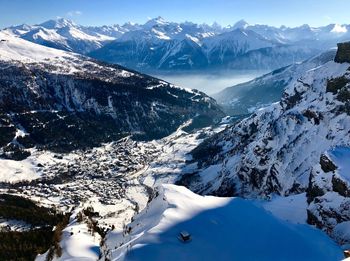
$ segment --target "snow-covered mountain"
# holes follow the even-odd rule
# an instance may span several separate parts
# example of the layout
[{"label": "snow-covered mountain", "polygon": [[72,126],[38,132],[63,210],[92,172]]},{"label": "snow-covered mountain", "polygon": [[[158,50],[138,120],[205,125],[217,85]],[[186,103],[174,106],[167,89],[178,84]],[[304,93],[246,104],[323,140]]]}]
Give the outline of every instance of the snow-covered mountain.
[{"label": "snow-covered mountain", "polygon": [[306,25],[294,28],[282,27],[278,28],[265,25],[250,25],[243,20],[232,26],[222,27],[215,24],[213,26],[184,23],[174,23],[168,22],[161,18],[151,20],[139,30],[125,33],[122,37],[91,53],[93,57],[115,63],[119,63],[132,68],[164,70],[213,69],[276,69],[296,62],[300,62],[336,45],[337,41],[349,40],[348,26],[335,24],[318,28],[312,28]]},{"label": "snow-covered mountain", "polygon": [[90,54],[92,57],[114,63],[118,63],[131,68],[142,69],[193,69],[206,68],[208,64],[207,58],[201,47],[201,39],[216,35],[219,29],[204,25],[199,25],[187,22],[185,23],[174,23],[165,21],[163,18],[159,17],[158,18],[150,20],[138,30],[128,32],[118,39],[91,53]]},{"label": "snow-covered mountain", "polygon": [[214,37],[210,37],[203,40],[203,48],[208,58],[209,64],[218,65],[223,64],[227,64],[235,60],[235,58],[248,52],[249,51],[258,49],[263,48],[276,46],[276,42],[270,41],[258,34],[253,31],[243,29],[239,28],[240,29],[234,29],[233,31],[225,32]]},{"label": "snow-covered mountain", "polygon": [[339,45],[335,61],[331,61],[311,69],[307,68],[298,78],[292,79],[285,90],[280,101],[260,110],[255,111],[251,117],[245,119],[213,137],[195,149],[192,154],[200,169],[193,174],[184,176],[180,183],[186,185],[194,191],[203,194],[228,195],[238,195],[250,198],[270,198],[274,195],[288,196],[306,192],[308,203],[308,223],[316,225],[334,236],[341,243],[350,243],[349,230],[349,214],[348,207],[350,203],[348,196],[350,185],[347,172],[349,165],[346,160],[350,146],[349,130],[350,126],[350,70],[350,43]]},{"label": "snow-covered mountain", "polygon": [[56,20],[50,20],[38,25],[25,25],[15,26],[4,29],[4,31],[20,37],[26,40],[46,46],[68,51],[85,54],[101,47],[105,44],[121,36],[124,32],[130,30],[118,25],[111,26],[91,27],[78,25],[71,21],[61,18]]},{"label": "snow-covered mountain", "polygon": [[227,113],[231,115],[246,115],[252,113],[258,109],[279,101],[282,96],[284,89],[290,84],[292,84],[304,74],[308,70],[315,68],[335,59],[336,49],[333,49],[328,51],[307,60],[301,63],[293,64],[279,69],[248,82],[229,87],[218,93],[211,95],[217,100],[220,105],[224,107]]},{"label": "snow-covered mountain", "polygon": [[3,30],[30,41],[47,46],[69,51],[85,54],[89,53],[92,57],[126,66],[134,69],[151,70],[228,69],[276,69],[290,64],[294,62],[300,62],[336,45],[340,41],[350,40],[349,25],[331,24],[327,26],[316,28],[305,25],[293,28],[283,26],[278,28],[266,25],[252,25],[242,20],[231,26],[222,27],[216,23],[211,25],[186,22],[177,23],[167,21],[161,17],[148,20],[145,24],[136,24],[128,23],[121,25],[104,26],[98,27],[78,25],[71,21],[64,19],[51,20],[38,25],[23,25],[10,27]]},{"label": "snow-covered mountain", "polygon": [[319,50],[310,46],[293,46],[284,44],[274,39],[269,39],[245,27],[224,28],[216,26],[199,25],[188,23],[172,23],[164,21],[164,19],[154,19],[138,30],[125,33],[122,37],[90,53],[92,57],[114,63],[121,64],[128,67],[144,70],[176,70],[235,69],[273,69],[281,67],[297,61],[301,61],[319,52]]},{"label": "snow-covered mountain", "polygon": [[252,30],[268,39],[288,44],[293,43],[298,43],[303,44],[303,42],[307,42],[310,44],[311,42],[319,47],[325,48],[329,48],[333,47],[336,41],[340,41],[349,40],[349,32],[350,26],[343,24],[344,25],[336,24],[330,24],[326,26],[316,27],[312,27],[306,24],[301,26],[292,28],[283,26],[279,27],[279,28],[266,25],[251,25],[247,24],[243,27],[246,29]]},{"label": "snow-covered mountain", "polygon": [[27,155],[28,151],[21,151],[36,146],[40,146],[61,151],[68,151],[81,147],[90,147],[108,141],[114,140],[126,135],[134,134],[144,138],[158,138],[168,135],[190,119],[199,117],[204,122],[219,120],[223,114],[214,100],[200,92],[180,88],[158,79],[131,71],[116,65],[105,64],[80,55],[38,45],[27,41],[7,33],[0,32],[0,102],[1,124],[1,154],[5,157],[21,158]]}]

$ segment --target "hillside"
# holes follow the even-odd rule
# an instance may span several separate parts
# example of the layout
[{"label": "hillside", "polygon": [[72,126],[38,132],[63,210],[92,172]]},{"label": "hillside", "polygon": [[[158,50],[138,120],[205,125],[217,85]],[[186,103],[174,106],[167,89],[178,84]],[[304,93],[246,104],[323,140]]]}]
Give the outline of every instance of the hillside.
[{"label": "hillside", "polygon": [[[110,233],[106,239],[106,243],[111,249],[113,245],[121,245],[117,250],[112,250],[107,258],[111,260],[192,260],[257,260],[340,260],[342,256],[342,251],[320,231],[304,225],[292,224],[278,219],[270,214],[260,207],[249,201],[237,198],[219,198],[208,196],[199,196],[183,187],[171,185],[164,185],[157,188],[151,203],[125,228],[126,233],[122,235],[117,233]],[[180,234],[183,230],[189,233],[191,238],[188,242],[182,242]]]},{"label": "hillside", "polygon": [[252,113],[258,109],[265,107],[275,102],[278,102],[281,98],[285,88],[287,88],[289,84],[293,84],[307,71],[313,69],[330,61],[334,60],[337,51],[333,49],[328,51],[300,63],[290,65],[276,70],[272,72],[257,78],[251,81],[226,88],[218,93],[212,95],[217,101],[226,111],[230,115],[244,115]]},{"label": "hillside", "polygon": [[[280,101],[255,112],[249,117],[207,140],[192,152],[193,161],[198,163],[199,168],[195,173],[183,176],[179,184],[184,184],[197,193],[227,196],[235,195],[250,198],[270,198],[275,195],[286,196],[306,193],[308,204],[308,223],[315,225],[333,235],[340,243],[350,243],[347,233],[349,216],[346,210],[350,203],[347,197],[349,189],[348,175],[343,171],[349,168],[344,160],[350,145],[349,134],[350,123],[349,102],[349,75],[350,61],[348,57],[340,63],[331,61],[307,71],[299,78],[291,82],[285,90]],[[348,45],[338,49],[336,60],[348,51]]]},{"label": "hillside", "polygon": [[37,45],[6,33],[0,33],[0,54],[0,92],[1,134],[0,144],[2,157],[22,159],[29,155],[28,149],[34,147],[46,148],[57,151],[70,151],[74,149],[95,146],[108,141],[112,141],[128,135],[135,135],[143,139],[161,138],[175,131],[178,127],[192,118],[200,118],[203,126],[219,120],[224,115],[219,108],[214,100],[200,92],[180,88],[163,81],[124,68],[119,66],[102,63],[80,55]]}]

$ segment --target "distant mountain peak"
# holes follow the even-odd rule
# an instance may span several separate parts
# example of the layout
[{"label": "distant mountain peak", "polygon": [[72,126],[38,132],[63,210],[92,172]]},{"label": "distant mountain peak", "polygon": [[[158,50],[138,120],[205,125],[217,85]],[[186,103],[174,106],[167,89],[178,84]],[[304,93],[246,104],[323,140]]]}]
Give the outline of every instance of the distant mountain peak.
[{"label": "distant mountain peak", "polygon": [[215,21],[211,26],[212,28],[217,29],[222,29],[222,26],[218,23]]},{"label": "distant mountain peak", "polygon": [[152,27],[156,25],[164,25],[169,23],[163,18],[164,17],[159,16],[158,17],[151,19],[146,22],[144,26],[147,27]]},{"label": "distant mountain peak", "polygon": [[304,24],[298,27],[296,28],[305,29],[311,29],[310,25],[306,24]]},{"label": "distant mountain peak", "polygon": [[338,24],[334,24],[333,29],[331,31],[332,33],[336,33],[340,34],[343,33],[347,33],[348,31],[346,27],[347,26],[345,26]]},{"label": "distant mountain peak", "polygon": [[248,27],[250,25],[243,19],[240,20],[233,25],[232,29],[244,29]]},{"label": "distant mountain peak", "polygon": [[[135,23],[130,21],[125,23],[124,22],[123,26],[134,26],[138,24]],[[120,26],[118,24],[115,24],[116,27],[117,25]]]},{"label": "distant mountain peak", "polygon": [[163,23],[167,21],[161,16],[159,16],[153,19],[150,19],[161,23]]},{"label": "distant mountain peak", "polygon": [[49,20],[43,23],[39,24],[39,25],[48,29],[53,29],[58,28],[69,27],[76,26],[76,24],[71,20],[63,18],[59,18],[55,19]]}]

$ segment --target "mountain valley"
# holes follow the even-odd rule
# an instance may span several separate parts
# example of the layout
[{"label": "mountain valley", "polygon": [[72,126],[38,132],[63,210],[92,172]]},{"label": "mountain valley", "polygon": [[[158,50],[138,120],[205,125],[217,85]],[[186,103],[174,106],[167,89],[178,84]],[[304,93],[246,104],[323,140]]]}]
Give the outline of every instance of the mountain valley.
[{"label": "mountain valley", "polygon": [[[158,16],[142,24],[128,23],[110,26],[83,26],[62,18],[35,25],[10,26],[0,31],[0,238],[0,260],[99,260],[104,261],[135,260],[342,260],[350,246],[350,42],[349,25],[333,24],[317,28],[306,25],[298,27],[251,25],[242,20],[231,26],[169,22]],[[186,88],[145,74],[151,71],[158,73],[170,71],[176,75],[181,72],[210,72],[231,69],[252,69],[272,71],[256,78],[227,88],[210,96],[199,90]]]}]

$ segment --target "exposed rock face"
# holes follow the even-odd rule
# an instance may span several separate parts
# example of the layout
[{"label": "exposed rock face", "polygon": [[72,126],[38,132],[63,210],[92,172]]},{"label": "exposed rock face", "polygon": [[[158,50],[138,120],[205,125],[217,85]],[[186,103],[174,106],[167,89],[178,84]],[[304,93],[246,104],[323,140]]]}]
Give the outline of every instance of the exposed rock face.
[{"label": "exposed rock face", "polygon": [[[307,211],[308,219],[308,223],[316,226],[319,228],[324,230],[333,236],[334,232],[338,230],[338,227],[342,224],[350,221],[350,202],[349,198],[350,194],[350,184],[346,179],[337,173],[327,173],[321,168],[321,164],[314,167],[311,173],[309,187],[307,194],[309,205]],[[334,237],[341,244],[350,243],[350,238],[338,236]]]},{"label": "exposed rock face", "polygon": [[325,154],[322,154],[320,158],[320,164],[323,171],[327,173],[328,172],[334,171],[338,168],[337,167]]},{"label": "exposed rock face", "polygon": [[337,54],[335,58],[335,62],[340,63],[350,63],[350,42],[346,42],[344,43],[338,43],[338,49]]}]

